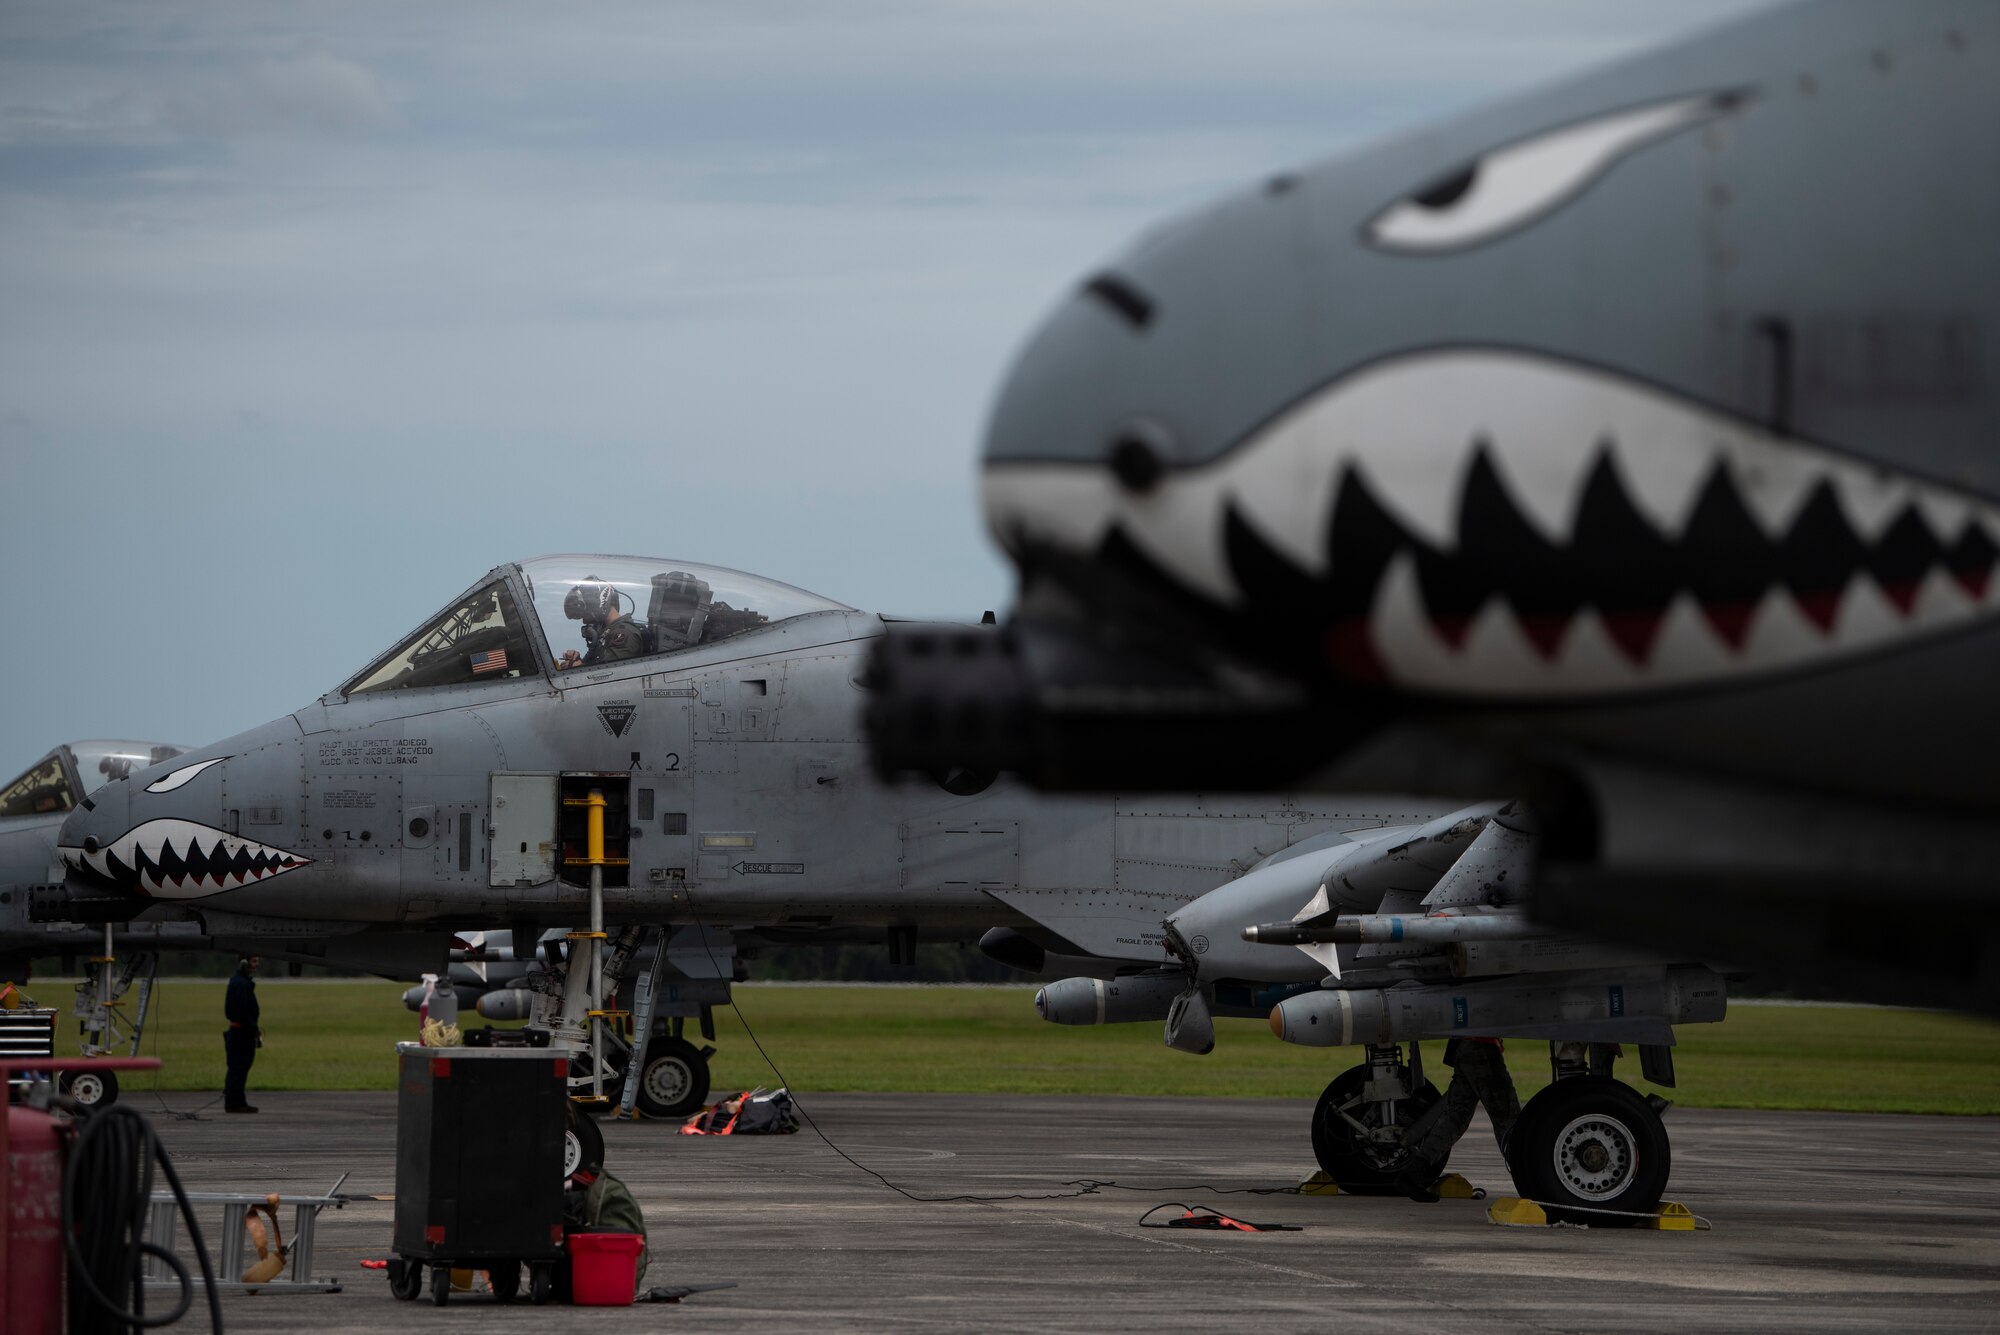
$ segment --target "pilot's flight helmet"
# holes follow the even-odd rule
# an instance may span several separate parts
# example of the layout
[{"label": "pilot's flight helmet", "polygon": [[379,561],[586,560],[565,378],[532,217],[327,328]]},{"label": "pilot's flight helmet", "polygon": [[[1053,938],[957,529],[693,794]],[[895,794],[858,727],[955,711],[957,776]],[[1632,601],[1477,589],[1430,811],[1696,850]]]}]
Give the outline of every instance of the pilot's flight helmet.
[{"label": "pilot's flight helmet", "polygon": [[564,611],[567,618],[588,623],[605,623],[617,606],[618,592],[614,586],[591,576],[586,582],[573,586],[565,597]]}]

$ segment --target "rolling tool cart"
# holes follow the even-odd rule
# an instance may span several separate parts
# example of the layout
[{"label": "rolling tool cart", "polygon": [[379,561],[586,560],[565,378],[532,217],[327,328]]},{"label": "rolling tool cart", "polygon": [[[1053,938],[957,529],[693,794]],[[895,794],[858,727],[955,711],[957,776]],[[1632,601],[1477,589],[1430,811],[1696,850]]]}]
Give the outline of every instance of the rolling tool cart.
[{"label": "rolling tool cart", "polygon": [[423,1291],[425,1266],[429,1266],[431,1300],[441,1306],[449,1298],[452,1268],[488,1270],[495,1296],[505,1302],[517,1293],[523,1264],[528,1268],[530,1299],[545,1303],[552,1294],[556,1264],[563,1255],[563,1160],[569,1060],[548,1047],[432,1047],[400,1042],[395,1226],[388,1273],[394,1297],[409,1301]]}]

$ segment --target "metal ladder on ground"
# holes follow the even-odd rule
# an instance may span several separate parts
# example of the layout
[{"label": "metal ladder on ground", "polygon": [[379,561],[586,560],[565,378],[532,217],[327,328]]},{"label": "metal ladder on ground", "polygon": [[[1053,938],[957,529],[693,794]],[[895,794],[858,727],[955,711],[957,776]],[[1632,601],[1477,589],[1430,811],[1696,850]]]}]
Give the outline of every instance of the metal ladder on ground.
[{"label": "metal ladder on ground", "polygon": [[[279,1204],[293,1206],[293,1222],[284,1237],[289,1260],[277,1278],[257,1283],[245,1283],[246,1219],[251,1208],[266,1206],[274,1197],[267,1193],[187,1192],[187,1199],[192,1206],[223,1206],[220,1242],[204,1235],[214,1259],[218,1292],[340,1293],[344,1282],[336,1277],[312,1275],[317,1216],[325,1208],[340,1209],[346,1200],[337,1194],[347,1175],[343,1175],[322,1197],[276,1197]],[[176,1255],[180,1218],[176,1199],[172,1191],[156,1191],[151,1198],[146,1241]],[[145,1282],[148,1288],[178,1289],[179,1281],[163,1260],[150,1256],[146,1259]],[[198,1292],[201,1285],[199,1265],[192,1257],[181,1257]]]}]

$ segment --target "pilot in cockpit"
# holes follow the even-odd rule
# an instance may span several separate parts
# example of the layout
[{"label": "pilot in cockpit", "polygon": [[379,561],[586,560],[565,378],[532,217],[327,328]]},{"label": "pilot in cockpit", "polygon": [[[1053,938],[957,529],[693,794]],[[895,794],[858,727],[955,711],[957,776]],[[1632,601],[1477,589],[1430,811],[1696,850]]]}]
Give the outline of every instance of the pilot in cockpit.
[{"label": "pilot in cockpit", "polygon": [[557,664],[559,669],[613,662],[636,657],[646,652],[644,630],[637,621],[621,612],[617,587],[592,577],[570,589],[564,600],[565,616],[581,622],[585,651],[565,650]]}]

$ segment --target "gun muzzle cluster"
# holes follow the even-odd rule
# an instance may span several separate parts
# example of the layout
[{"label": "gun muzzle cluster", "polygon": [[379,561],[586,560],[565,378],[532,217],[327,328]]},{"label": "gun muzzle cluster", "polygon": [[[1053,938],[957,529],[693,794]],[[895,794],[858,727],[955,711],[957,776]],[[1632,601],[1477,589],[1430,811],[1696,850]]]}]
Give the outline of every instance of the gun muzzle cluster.
[{"label": "gun muzzle cluster", "polygon": [[1017,618],[1004,626],[895,628],[875,644],[866,681],[871,693],[864,726],[877,769],[885,778],[912,771],[936,774],[958,767],[1011,772],[1040,787],[1102,791],[1125,786],[1266,789],[1299,773],[1306,758],[1290,743],[1322,722],[1303,692],[1288,684],[1247,675],[1221,677],[1199,663],[1093,634],[1067,621]]}]

